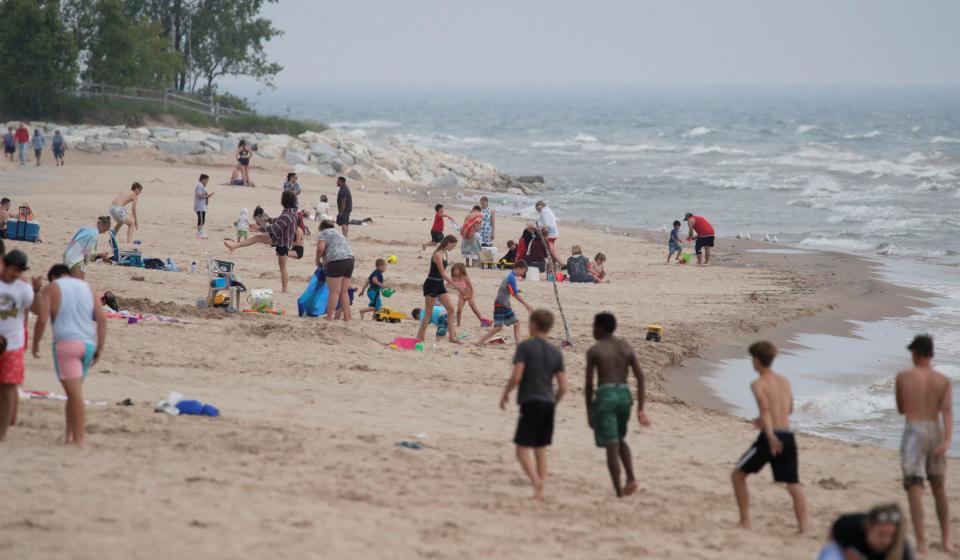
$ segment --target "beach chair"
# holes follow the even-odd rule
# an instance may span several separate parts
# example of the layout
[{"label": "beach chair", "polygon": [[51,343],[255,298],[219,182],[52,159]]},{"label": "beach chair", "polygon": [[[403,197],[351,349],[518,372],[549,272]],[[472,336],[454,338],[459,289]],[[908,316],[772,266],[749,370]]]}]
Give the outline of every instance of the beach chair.
[{"label": "beach chair", "polygon": [[111,229],[109,232],[109,240],[112,253],[112,261],[116,264],[122,266],[130,266],[139,267],[142,263],[142,252],[138,250],[121,250],[118,242],[116,238],[116,233]]},{"label": "beach chair", "polygon": [[217,292],[224,290],[230,293],[232,286],[232,273],[235,266],[233,262],[217,260],[210,253],[205,253],[208,265],[208,278],[209,276],[207,303],[211,306],[214,304]]}]

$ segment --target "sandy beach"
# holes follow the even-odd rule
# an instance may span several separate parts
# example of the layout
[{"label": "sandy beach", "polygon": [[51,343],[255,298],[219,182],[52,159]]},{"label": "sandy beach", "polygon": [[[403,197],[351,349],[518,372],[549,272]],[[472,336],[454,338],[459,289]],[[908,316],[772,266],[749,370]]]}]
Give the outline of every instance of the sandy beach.
[{"label": "sandy beach", "polygon": [[[63,403],[52,401],[21,401],[19,424],[0,447],[0,470],[5,476],[0,514],[0,558],[151,558],[188,555],[212,558],[593,558],[811,558],[836,515],[893,500],[906,507],[897,451],[800,435],[800,472],[810,503],[811,531],[798,537],[788,495],[764,472],[751,479],[754,530],[740,531],[729,476],[734,463],[756,436],[750,423],[702,405],[718,405],[695,377],[708,360],[735,352],[759,333],[794,328],[842,329],[842,318],[867,320],[902,313],[921,296],[882,282],[863,260],[827,252],[793,255],[751,253],[761,243],[720,239],[712,267],[664,265],[667,233],[610,232],[561,220],[560,254],[579,243],[586,254],[607,253],[610,284],[559,286],[575,349],[564,352],[573,390],[559,406],[545,502],[533,502],[511,445],[517,411],[496,406],[510,367],[513,345],[479,348],[429,339],[424,353],[389,349],[393,337],[416,335],[416,323],[336,322],[296,317],[296,299],[313,273],[313,243],[307,244],[307,259],[290,262],[291,293],[281,295],[275,255],[268,246],[253,246],[228,255],[222,244],[241,208],[260,206],[277,215],[285,164],[254,160],[255,189],[221,185],[231,173],[227,155],[162,159],[144,150],[93,155],[68,153],[66,168],[0,165],[0,194],[35,208],[45,243],[7,242],[28,252],[34,274],[42,274],[59,259],[73,231],[106,213],[112,198],[138,180],[145,188],[139,208],[142,226],[137,235],[145,255],[205,267],[205,252],[232,262],[248,288],[273,288],[284,316],[236,314],[196,309],[195,300],[206,294],[206,275],[142,270],[93,264],[86,277],[96,289],[114,291],[125,310],[174,316],[187,323],[109,323],[106,354],[85,383],[86,398],[107,404],[88,408],[88,443],[83,449],[62,446]],[[635,346],[648,377],[650,428],[640,430],[633,419],[629,436],[642,489],[620,502],[612,494],[602,451],[595,448],[586,420],[581,387],[593,313],[612,310],[621,322],[619,333]],[[354,217],[374,220],[350,231],[358,265],[353,284],[358,288],[378,257],[398,256],[385,276],[400,289],[385,305],[407,313],[422,304],[421,287],[429,262],[417,252],[427,238],[435,200],[356,180],[353,184]],[[221,418],[172,417],[152,410],[170,390],[218,406]],[[47,339],[41,359],[28,358],[25,389],[63,392],[54,374]],[[200,172],[211,175],[207,241],[194,239],[193,187]],[[481,310],[489,314],[502,272],[471,270]],[[302,174],[301,206],[310,207],[323,194],[335,198],[333,179]],[[550,283],[521,283],[531,305],[557,310]],[[499,215],[498,240],[519,237],[524,221],[517,216]],[[948,491],[954,506],[960,496],[957,462],[949,463]],[[666,338],[659,344],[643,341],[648,323],[664,325]],[[940,540],[931,498],[925,498],[930,543]],[[474,316],[463,315],[469,343],[483,334]],[[423,450],[397,448],[400,440],[419,440]],[[935,543],[928,558],[946,558]],[[559,323],[551,339],[563,339]],[[136,406],[115,405],[128,397]],[[458,222],[467,211],[454,208]]]}]

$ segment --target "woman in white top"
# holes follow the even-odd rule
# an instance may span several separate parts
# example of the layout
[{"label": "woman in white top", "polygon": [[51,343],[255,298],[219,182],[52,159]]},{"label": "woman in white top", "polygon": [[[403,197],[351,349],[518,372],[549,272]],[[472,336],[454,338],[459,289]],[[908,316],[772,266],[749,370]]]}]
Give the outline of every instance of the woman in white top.
[{"label": "woman in white top", "polygon": [[55,370],[67,395],[66,412],[66,444],[83,445],[84,435],[85,407],[82,391],[82,384],[90,367],[100,359],[106,335],[106,322],[104,313],[91,287],[84,281],[71,276],[68,268],[61,264],[51,268],[48,274],[49,283],[42,292],[43,304],[34,328],[33,356],[39,358],[39,346],[47,321],[51,322],[53,334],[53,353]]}]

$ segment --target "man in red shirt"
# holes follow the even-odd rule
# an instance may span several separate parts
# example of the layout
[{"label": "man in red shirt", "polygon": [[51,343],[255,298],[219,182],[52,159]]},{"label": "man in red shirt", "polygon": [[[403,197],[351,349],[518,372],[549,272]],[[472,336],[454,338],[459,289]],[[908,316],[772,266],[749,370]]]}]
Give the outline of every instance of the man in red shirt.
[{"label": "man in red shirt", "polygon": [[711,251],[714,246],[715,236],[715,230],[708,220],[702,216],[698,216],[688,212],[685,216],[688,226],[688,241],[695,241],[695,248],[698,264],[708,267],[711,255]]},{"label": "man in red shirt", "polygon": [[15,140],[18,146],[20,165],[26,165],[27,148],[29,144],[30,139],[28,130],[23,123],[21,123],[15,134]]}]

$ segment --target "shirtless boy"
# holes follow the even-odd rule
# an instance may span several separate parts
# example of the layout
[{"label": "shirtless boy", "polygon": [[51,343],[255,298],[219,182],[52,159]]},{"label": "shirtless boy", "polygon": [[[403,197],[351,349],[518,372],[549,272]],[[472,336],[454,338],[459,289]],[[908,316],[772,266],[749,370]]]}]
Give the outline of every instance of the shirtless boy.
[{"label": "shirtless boy", "polygon": [[[650,426],[649,421],[644,410],[645,388],[645,379],[633,349],[626,341],[613,335],[616,329],[616,319],[611,313],[600,313],[595,316],[593,335],[598,342],[587,351],[585,392],[588,425],[594,431],[596,446],[606,448],[607,463],[617,497],[629,496],[639,488],[633,469],[631,451],[625,439],[632,401],[628,384],[629,368],[637,379],[638,420],[641,426]],[[626,475],[626,486],[622,484],[620,474],[621,462]],[[598,391],[594,392],[594,374],[598,377]]]},{"label": "shirtless boy", "polygon": [[906,422],[901,444],[903,483],[908,496],[918,553],[923,554],[927,552],[923,505],[922,501],[924,478],[929,480],[937,511],[942,537],[942,546],[947,553],[953,550],[949,529],[949,507],[945,490],[946,454],[951,445],[953,425],[951,382],[948,378],[931,367],[934,350],[933,339],[925,334],[916,337],[908,347],[912,354],[913,368],[897,375],[895,388],[898,413],[905,416]]},{"label": "shirtless boy", "polygon": [[[138,229],[137,208],[138,198],[142,192],[143,188],[139,183],[133,183],[129,192],[119,194],[112,201],[109,213],[116,222],[113,233],[118,234],[123,225],[127,225],[128,229],[127,236],[127,243],[132,243],[134,231]],[[132,206],[129,212],[126,207],[129,204]]]},{"label": "shirtless boy", "polygon": [[759,379],[750,384],[761,415],[752,422],[761,432],[752,447],[741,457],[732,473],[732,480],[740,515],[739,527],[750,529],[749,496],[746,480],[748,475],[759,472],[768,462],[771,466],[775,483],[784,483],[793,501],[799,532],[805,532],[807,525],[807,509],[805,497],[798,475],[798,453],[795,437],[790,428],[789,417],[793,410],[793,397],[790,382],[770,368],[777,353],[776,347],[768,342],[757,342],[749,347],[754,369],[759,375]]}]

